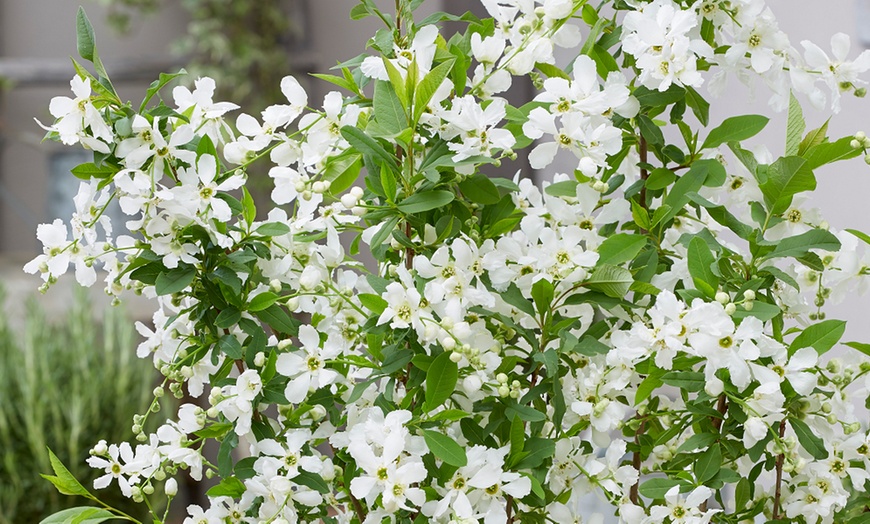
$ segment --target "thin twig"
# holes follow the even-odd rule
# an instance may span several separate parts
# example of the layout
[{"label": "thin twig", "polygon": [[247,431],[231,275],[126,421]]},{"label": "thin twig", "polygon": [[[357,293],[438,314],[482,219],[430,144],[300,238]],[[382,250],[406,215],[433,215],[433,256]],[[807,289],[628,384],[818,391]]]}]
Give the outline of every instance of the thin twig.
[{"label": "thin twig", "polygon": [[[777,457],[775,469],[776,471],[776,478],[774,504],[772,516],[772,520],[780,520],[780,506],[781,494],[782,476],[784,460],[784,452]],[[786,420],[784,419],[780,422],[779,433],[780,440],[784,437],[786,426]]]},{"label": "thin twig", "polygon": [[639,426],[635,435],[634,443],[637,448],[633,453],[633,458],[632,465],[638,474],[638,480],[631,486],[629,494],[630,501],[637,506],[639,502],[639,488],[641,465],[641,459],[639,437],[644,430],[646,421],[644,418]]}]

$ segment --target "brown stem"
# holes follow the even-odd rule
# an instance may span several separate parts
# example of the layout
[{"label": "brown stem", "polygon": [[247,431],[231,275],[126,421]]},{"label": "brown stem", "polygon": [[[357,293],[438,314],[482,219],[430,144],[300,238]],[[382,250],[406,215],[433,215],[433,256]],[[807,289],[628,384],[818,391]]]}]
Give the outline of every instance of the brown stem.
[{"label": "brown stem", "polygon": [[514,518],[512,514],[513,510],[513,498],[509,494],[506,498],[506,514],[507,518],[506,520],[507,524],[511,524],[514,522]]},{"label": "brown stem", "polygon": [[[776,472],[776,478],[774,504],[772,516],[772,520],[780,520],[780,504],[781,494],[782,476],[784,460],[785,457],[783,452],[783,454],[778,455],[775,468]],[[786,427],[786,421],[784,418],[779,425],[779,436],[781,440],[784,436]]]},{"label": "brown stem", "polygon": [[630,501],[635,505],[639,505],[639,488],[641,465],[641,459],[639,439],[640,434],[644,431],[646,420],[644,419],[639,426],[636,432],[634,442],[637,448],[633,453],[632,465],[638,473],[638,480],[631,486],[629,494]]},{"label": "brown stem", "polygon": [[366,518],[366,514],[361,504],[358,499],[357,499],[348,491],[357,517],[359,519],[360,523],[364,522]]},{"label": "brown stem", "polygon": [[720,430],[722,425],[724,421],[724,417],[728,407],[726,396],[723,393],[718,400],[717,407],[717,411],[723,416],[720,418],[712,417],[712,423],[717,432]]}]

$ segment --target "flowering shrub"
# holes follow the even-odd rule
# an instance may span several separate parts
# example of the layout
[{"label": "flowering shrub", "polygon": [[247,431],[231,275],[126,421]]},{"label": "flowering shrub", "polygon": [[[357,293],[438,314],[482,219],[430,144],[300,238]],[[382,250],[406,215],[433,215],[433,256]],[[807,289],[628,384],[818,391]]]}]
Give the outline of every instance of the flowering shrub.
[{"label": "flowering shrub", "polygon": [[[155,394],[188,392],[208,407],[186,404],[154,434],[138,433],[139,445],[97,443],[88,462],[104,472],[95,488],[117,482],[127,496],[146,503],[159,485],[172,498],[180,469],[195,479],[218,477],[207,507],[189,506],[186,523],[581,522],[587,493],[606,499],[624,523],[866,522],[869,445],[867,415],[855,402],[867,397],[870,345],[848,342],[856,351],[845,362],[826,355],[844,336],[845,322],[826,318],[825,307],[867,281],[866,234],[831,229],[805,201],[819,166],[863,155],[870,143],[863,133],[831,141],[826,124],[807,133],[798,96],[837,112],[842,93],[865,94],[859,75],[870,68],[870,52],[848,61],[848,37],[834,36],[832,57],[811,42],[794,49],[762,0],[616,0],[594,7],[583,0],[482,0],[491,18],[437,14],[415,23],[411,13],[422,1],[399,0],[393,15],[364,0],[351,11],[352,18],[379,17],[386,25],[370,41],[372,52],[343,63],[338,76],[316,75],[338,86],[315,110],[293,76],[280,82],[287,103],[227,121],[236,104],[213,101],[214,81],[201,77],[193,91],[177,86],[168,102],[158,92],[177,75],[161,75],[138,108],[118,99],[94,46],[93,31],[80,11],[78,49],[96,75],[77,64],[73,98],[53,98],[47,137],[94,150],[94,161],[72,170],[82,181],[70,226],[58,220],[37,229],[46,250],[24,269],[41,273],[48,287],[72,265],[81,285],[94,285],[101,265],[110,295],[131,289],[157,301],[152,325],[136,324],[145,340],[137,350],[166,376]],[[781,152],[746,145],[769,121],[762,115],[735,116],[711,125],[704,91],[721,92],[729,78],[768,86],[773,110],[788,110],[788,134]],[[528,147],[533,168],[545,169],[562,149],[576,156],[576,168],[536,188],[529,180],[488,178],[480,169],[513,156]],[[245,186],[247,166],[270,161],[274,207],[258,211]],[[498,96],[527,74],[540,90],[533,101],[516,108]],[[104,208],[117,198],[134,236],[114,236]],[[56,461],[53,481],[62,491],[97,499]],[[64,518],[134,520],[109,508],[80,508]],[[553,64],[555,47],[573,48],[578,56],[565,71]],[[202,457],[203,446],[212,439],[221,442],[215,463]],[[437,25],[457,21],[466,30],[444,38]],[[369,250],[378,264],[368,269],[356,256]]]}]

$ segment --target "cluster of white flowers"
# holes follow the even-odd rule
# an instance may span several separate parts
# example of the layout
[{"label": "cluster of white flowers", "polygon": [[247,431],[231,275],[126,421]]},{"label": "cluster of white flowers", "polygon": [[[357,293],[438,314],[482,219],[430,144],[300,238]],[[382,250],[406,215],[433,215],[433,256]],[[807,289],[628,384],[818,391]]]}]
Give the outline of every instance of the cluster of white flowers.
[{"label": "cluster of white flowers", "polygon": [[[762,1],[622,1],[620,32],[585,2],[568,0],[483,0],[491,19],[448,44],[434,25],[394,27],[392,46],[374,41],[385,56],[360,57],[336,82],[355,94],[327,93],[320,111],[308,108],[308,94],[291,75],[280,83],[286,102],[227,121],[236,104],[214,101],[216,85],[207,77],[173,91],[174,107],[141,112],[91,93],[97,79],[75,77],[74,96],[52,99],[50,137],[96,151],[95,161],[80,168],[94,179],[81,185],[69,225],[59,219],[36,230],[45,251],[24,267],[51,285],[73,265],[81,285],[94,285],[102,263],[107,292],[117,297],[127,288],[157,301],[151,325],[138,322],[140,358],[151,358],[165,380],[154,395],[189,393],[203,405],[185,404],[153,433],[146,430],[149,414],[133,420],[139,445],[98,443],[87,462],[101,474],[96,489],[117,481],[124,495],[142,501],[161,483],[170,498],[177,496],[176,474],[224,479],[210,494],[207,508],[191,504],[185,524],[237,522],[502,524],[515,522],[602,523],[603,514],[585,520],[584,501],[598,495],[626,524],[735,522],[782,515],[810,524],[833,522],[870,477],[870,426],[855,406],[870,393],[870,361],[823,356],[840,340],[845,324],[826,319],[826,306],[870,285],[870,263],[860,232],[833,230],[795,187],[816,186],[806,180],[771,188],[775,160],[768,151],[731,148],[742,162],[727,162],[722,141],[701,142],[681,127],[688,150],[644,140],[666,105],[648,101],[703,84],[721,88],[726,73],[761,78],[772,87],[779,107],[793,88],[820,100],[814,85],[823,80],[835,94],[859,88],[870,54],[847,62],[848,39],[834,37],[834,61],[810,43],[803,63]],[[577,169],[536,187],[529,179],[488,179],[479,167],[514,156],[513,148],[533,142],[531,167],[547,167],[561,148],[577,156]],[[536,68],[548,76],[534,100],[518,109],[498,95]],[[267,209],[244,189],[250,164],[271,160],[272,200]],[[578,46],[582,18],[598,40],[564,72],[554,72],[553,45]],[[836,148],[836,160],[868,150],[866,135],[832,144],[818,136],[793,149]],[[115,237],[105,208],[118,199],[131,235]],[[601,55],[620,46],[635,75],[610,70]],[[451,69],[460,50],[474,57],[473,78]],[[372,272],[354,258],[362,245],[378,262]],[[206,459],[205,443],[220,439],[218,461]],[[720,495],[737,483],[734,503]],[[365,168],[365,185],[353,182]],[[850,343],[869,355],[870,346]]]}]

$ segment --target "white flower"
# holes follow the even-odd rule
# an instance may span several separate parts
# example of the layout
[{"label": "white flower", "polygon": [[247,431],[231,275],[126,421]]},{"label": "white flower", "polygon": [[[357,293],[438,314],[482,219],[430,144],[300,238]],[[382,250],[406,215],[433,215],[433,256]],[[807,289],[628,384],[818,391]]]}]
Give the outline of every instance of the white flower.
[{"label": "white flower", "polygon": [[60,96],[52,98],[49,107],[49,111],[57,120],[53,126],[49,127],[40,124],[44,129],[57,132],[62,142],[67,145],[73,145],[80,142],[88,148],[103,153],[110,153],[107,145],[113,142],[114,134],[99,112],[91,102],[91,90],[90,80],[77,75],[71,80],[70,85],[76,99]]},{"label": "white flower", "polygon": [[837,33],[831,39],[831,45],[833,58],[829,58],[817,45],[809,41],[802,41],[801,45],[805,48],[805,58],[808,65],[820,73],[822,78],[831,90],[832,96],[832,108],[835,113],[840,111],[840,93],[855,88],[859,85],[867,83],[858,79],[860,75],[870,70],[870,50],[865,50],[853,61],[848,61],[850,46],[850,37],[843,33]]},{"label": "white flower", "polygon": [[335,358],[343,352],[343,345],[338,334],[331,334],[321,349],[320,335],[311,325],[302,325],[299,329],[299,339],[302,344],[303,354],[293,352],[279,355],[276,364],[277,371],[283,375],[291,378],[286,387],[284,394],[288,401],[295,404],[302,402],[311,391],[327,386],[336,382],[340,376],[337,371],[325,367],[327,361]]}]

